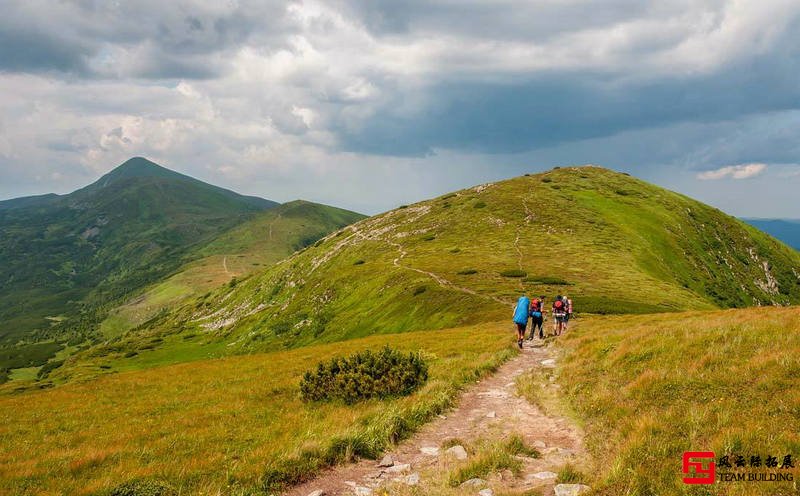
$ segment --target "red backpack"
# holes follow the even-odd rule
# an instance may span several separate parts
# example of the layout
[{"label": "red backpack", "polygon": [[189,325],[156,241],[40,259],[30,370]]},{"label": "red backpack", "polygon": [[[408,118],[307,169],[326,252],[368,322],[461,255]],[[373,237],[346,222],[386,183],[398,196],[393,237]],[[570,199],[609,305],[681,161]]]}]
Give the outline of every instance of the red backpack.
[{"label": "red backpack", "polygon": [[538,299],[534,299],[531,305],[531,311],[534,312],[540,312],[541,310],[541,306],[542,302]]},{"label": "red backpack", "polygon": [[559,311],[559,312],[564,310],[564,304],[562,300],[556,300],[553,305],[554,310]]}]

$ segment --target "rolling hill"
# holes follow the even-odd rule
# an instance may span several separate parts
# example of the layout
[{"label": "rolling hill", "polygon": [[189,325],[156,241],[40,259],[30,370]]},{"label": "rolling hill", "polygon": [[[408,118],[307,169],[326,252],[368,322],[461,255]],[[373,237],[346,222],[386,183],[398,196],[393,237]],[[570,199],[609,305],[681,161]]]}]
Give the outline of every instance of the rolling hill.
[{"label": "rolling hill", "polygon": [[243,196],[172,171],[142,158],[131,159],[88,186],[67,195],[43,195],[0,202],[0,257],[4,262],[0,268],[0,377],[15,368],[15,378],[32,378],[46,361],[60,362],[79,345],[114,335],[142,323],[162,308],[270,264],[334,230],[363,217],[358,214],[307,202],[293,202],[283,205],[256,197]]},{"label": "rolling hill", "polygon": [[521,292],[552,296],[566,292],[575,300],[577,312],[605,314],[647,313],[795,303],[800,301],[800,254],[762,232],[709,206],[623,174],[592,166],[559,169],[463,190],[378,215],[341,229],[264,271],[211,292],[155,318],[135,331],[98,347],[67,363],[61,381],[71,376],[146,367],[188,359],[287,348],[373,335],[459,326],[508,318],[511,306]]},{"label": "rolling hill", "polygon": [[101,325],[101,331],[105,337],[113,337],[141,324],[153,317],[160,311],[178,306],[182,302],[195,298],[234,279],[240,279],[274,264],[298,250],[310,245],[329,233],[362,219],[363,215],[329,206],[298,200],[267,210],[223,233],[193,253],[199,258],[188,263],[171,276],[150,286],[147,290],[111,311]]},{"label": "rolling hill", "polygon": [[242,196],[161,167],[143,158],[132,158],[92,184],[67,195],[43,195],[0,202],[0,228],[4,234],[0,241],[0,314],[0,369],[36,364],[62,346],[55,343],[42,343],[54,338],[76,344],[93,337],[96,324],[109,306],[179,267],[191,250],[262,211],[278,204],[259,198]]}]

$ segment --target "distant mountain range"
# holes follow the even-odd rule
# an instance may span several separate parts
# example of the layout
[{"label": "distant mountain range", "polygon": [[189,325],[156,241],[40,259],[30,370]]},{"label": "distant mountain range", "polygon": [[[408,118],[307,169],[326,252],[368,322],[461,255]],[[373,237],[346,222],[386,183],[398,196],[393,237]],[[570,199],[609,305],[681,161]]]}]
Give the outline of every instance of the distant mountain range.
[{"label": "distant mountain range", "polygon": [[[0,290],[0,370],[39,364],[61,348],[101,339],[99,328],[109,312],[150,285],[180,271],[187,263],[209,256],[217,239],[227,233],[223,248],[233,244],[244,250],[258,239],[264,242],[260,249],[279,253],[281,259],[301,243],[312,243],[332,230],[360,218],[358,214],[320,206],[307,209],[314,226],[294,237],[279,237],[281,246],[268,248],[269,242],[232,229],[258,219],[261,214],[279,208],[286,215],[288,210],[276,202],[223,189],[162,167],[139,156],[127,161],[88,186],[66,195],[51,194],[0,201]],[[247,271],[226,269],[224,280]]]},{"label": "distant mountain range", "polygon": [[793,220],[789,219],[766,219],[744,218],[744,221],[784,242],[784,243],[800,251],[800,219]]}]

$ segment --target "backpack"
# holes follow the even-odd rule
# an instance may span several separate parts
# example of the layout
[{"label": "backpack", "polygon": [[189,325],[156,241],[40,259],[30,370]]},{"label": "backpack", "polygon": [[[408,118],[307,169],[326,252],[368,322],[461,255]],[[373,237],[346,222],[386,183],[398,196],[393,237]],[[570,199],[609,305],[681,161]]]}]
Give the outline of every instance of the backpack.
[{"label": "backpack", "polygon": [[524,296],[519,298],[517,305],[514,312],[514,317],[513,319],[516,324],[523,324],[527,325],[529,314],[530,299]]},{"label": "backpack", "polygon": [[532,301],[531,308],[531,312],[540,312],[541,310],[542,303],[540,299],[535,299]]},{"label": "backpack", "polygon": [[553,309],[557,312],[563,312],[565,308],[564,302],[561,300],[556,300],[553,304]]}]

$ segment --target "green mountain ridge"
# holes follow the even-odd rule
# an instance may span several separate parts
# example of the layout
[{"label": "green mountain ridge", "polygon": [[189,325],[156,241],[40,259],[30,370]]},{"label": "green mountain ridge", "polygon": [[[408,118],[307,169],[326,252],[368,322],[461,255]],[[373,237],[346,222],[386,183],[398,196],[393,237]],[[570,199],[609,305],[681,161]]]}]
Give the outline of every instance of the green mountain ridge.
[{"label": "green mountain ridge", "polygon": [[[562,168],[466,189],[368,218],[331,234],[268,269],[165,312],[133,331],[94,349],[66,364],[63,377],[96,373],[101,362],[109,370],[122,370],[178,361],[175,357],[214,356],[289,348],[372,335],[451,327],[510,318],[511,307],[521,293],[552,296],[567,293],[574,299],[577,312],[609,314],[642,313],[797,303],[800,299],[800,254],[756,229],[707,205],[620,173],[592,166]],[[138,356],[127,361],[123,355],[132,353]]]},{"label": "green mountain ridge", "polygon": [[[51,194],[0,201],[0,256],[4,262],[0,268],[0,371],[41,364],[65,346],[72,348],[78,344],[100,338],[99,331],[109,312],[150,285],[181,273],[186,265],[204,259],[238,241],[238,249],[250,246],[250,252],[264,251],[252,262],[267,265],[286,256],[293,250],[361,217],[357,214],[306,202],[295,202],[284,205],[260,198],[240,195],[164,168],[138,156],[127,161],[90,185],[66,195]],[[260,250],[244,236],[274,208],[277,215],[295,219],[297,226],[282,225],[275,246]],[[211,277],[180,289],[183,296],[191,296],[196,286],[206,292],[220,281]],[[251,272],[241,267],[224,279]],[[116,328],[139,324],[140,320],[134,320]],[[292,217],[305,208],[307,212]]]},{"label": "green mountain ridge", "polygon": [[112,310],[100,326],[105,337],[116,336],[141,324],[163,311],[220,286],[269,266],[288,256],[295,251],[315,242],[327,234],[363,218],[363,215],[337,208],[301,200],[295,200],[265,211],[219,235],[194,253],[197,258],[181,267],[177,272],[147,288],[144,292],[123,305]]}]

